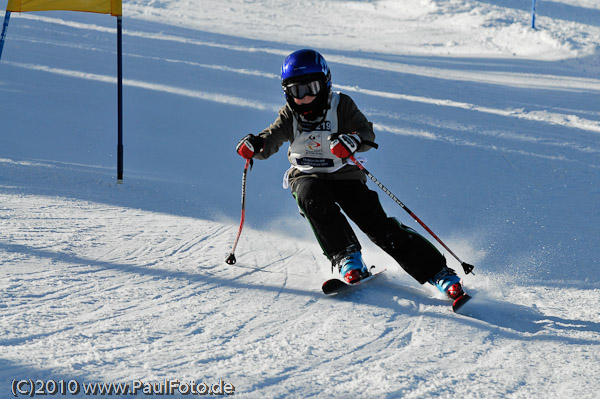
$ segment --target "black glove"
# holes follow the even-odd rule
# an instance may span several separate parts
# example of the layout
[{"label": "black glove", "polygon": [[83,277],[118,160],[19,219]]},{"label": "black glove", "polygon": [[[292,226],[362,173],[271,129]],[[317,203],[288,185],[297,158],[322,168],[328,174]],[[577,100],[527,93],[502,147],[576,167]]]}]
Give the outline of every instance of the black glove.
[{"label": "black glove", "polygon": [[359,136],[355,133],[345,134],[334,135],[330,136],[331,143],[330,144],[330,149],[333,154],[340,158],[347,158],[355,153],[359,148],[361,144],[361,140]]},{"label": "black glove", "polygon": [[250,159],[257,153],[261,152],[263,148],[264,144],[264,140],[262,137],[256,136],[252,134],[249,134],[240,140],[236,147],[236,152],[240,155],[246,159]]}]

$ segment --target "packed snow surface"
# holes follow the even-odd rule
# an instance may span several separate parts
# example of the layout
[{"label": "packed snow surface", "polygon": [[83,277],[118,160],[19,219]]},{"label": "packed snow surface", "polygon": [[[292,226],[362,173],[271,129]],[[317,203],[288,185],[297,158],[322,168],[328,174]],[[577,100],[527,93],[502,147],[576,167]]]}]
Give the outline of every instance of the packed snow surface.
[{"label": "packed snow surface", "polygon": [[[124,0],[123,28],[125,177],[122,185],[116,182],[116,18],[104,15],[69,12],[12,13],[0,68],[0,398],[23,394],[31,384],[51,393],[55,381],[59,397],[101,397],[83,392],[85,383],[139,384],[137,393],[114,392],[107,397],[149,397],[141,390],[171,384],[203,389],[223,390],[243,398],[596,398],[600,389],[600,263],[598,259],[600,205],[600,3],[595,0],[537,0],[536,30],[531,28],[531,0],[329,0],[317,1],[247,0]],[[332,68],[334,88],[351,95],[375,127],[379,149],[366,153],[368,170],[420,217],[462,260],[476,265],[475,275],[465,275],[456,259],[440,247],[474,298],[461,315],[452,313],[448,302],[430,286],[417,284],[389,257],[360,234],[366,262],[387,269],[383,276],[341,297],[324,297],[319,286],[332,275],[328,262],[281,180],[288,165],[285,148],[267,161],[256,161],[247,178],[246,223],[235,253],[237,264],[224,263],[239,229],[242,160],[233,149],[244,134],[258,132],[272,122],[284,101],[278,75],[282,59],[292,51],[308,46],[322,52]],[[388,213],[436,242],[382,191],[372,184]]]}]

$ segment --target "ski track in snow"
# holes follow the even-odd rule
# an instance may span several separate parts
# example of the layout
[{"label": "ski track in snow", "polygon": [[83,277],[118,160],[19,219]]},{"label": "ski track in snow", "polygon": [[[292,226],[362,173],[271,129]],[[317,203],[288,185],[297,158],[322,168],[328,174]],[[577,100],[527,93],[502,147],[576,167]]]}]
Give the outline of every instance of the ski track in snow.
[{"label": "ski track in snow", "polygon": [[[357,52],[351,41],[323,52],[335,71],[334,88],[352,94],[388,145],[386,167],[405,171],[398,182],[395,173],[381,179],[408,192],[426,183],[413,181],[411,161],[426,158],[422,166],[442,174],[447,166],[456,177],[455,185],[466,180],[484,191],[456,189],[450,184],[414,196],[427,220],[441,220],[430,200],[457,198],[443,211],[453,222],[447,244],[476,266],[477,275],[465,277],[467,289],[475,298],[462,316],[451,313],[448,302],[430,287],[417,285],[375,247],[365,246],[366,261],[388,268],[383,277],[340,297],[324,297],[319,286],[329,276],[329,265],[312,237],[297,238],[299,215],[278,231],[254,229],[252,223],[269,215],[254,199],[269,200],[259,165],[250,177],[248,219],[236,251],[237,265],[223,262],[237,232],[240,170],[222,170],[219,181],[193,165],[208,157],[205,146],[226,158],[240,133],[221,132],[223,145],[177,131],[196,131],[198,126],[137,126],[131,118],[128,130],[133,155],[125,186],[114,185],[111,157],[70,158],[68,143],[63,155],[13,150],[17,128],[6,117],[6,150],[0,149],[0,338],[0,397],[7,395],[13,378],[158,382],[167,378],[212,383],[222,379],[236,386],[236,396],[252,398],[330,397],[471,398],[594,397],[599,388],[600,294],[589,254],[568,240],[591,243],[596,238],[600,113],[594,105],[600,90],[600,80],[567,64],[488,58],[409,56]],[[245,126],[260,118],[269,122],[282,103],[276,63],[296,47],[291,44],[245,40],[164,26],[153,32],[151,23],[131,20],[132,29],[125,28],[126,89],[146,113],[145,96],[167,108],[174,103],[201,101],[209,110],[193,123],[206,123],[215,111],[221,121],[205,128],[221,131],[236,110]],[[51,99],[55,90],[76,93],[82,114],[90,101],[79,87],[93,87],[101,100],[113,95],[115,75],[95,63],[94,56],[114,56],[114,27],[46,15],[14,14],[1,66],[13,80],[0,80],[2,96],[21,95],[54,78],[68,83],[62,87],[42,86]],[[471,22],[483,19],[491,30],[483,37],[494,50],[508,45],[522,5],[503,0],[499,6],[466,1],[412,1],[409,10],[392,1],[342,2],[345,9],[383,17],[391,10],[406,11],[416,24],[434,21],[430,37],[436,37],[452,13],[464,27],[464,43],[454,32],[443,47],[470,48]],[[580,6],[599,11],[589,0],[548,2],[548,12],[566,11],[554,31],[516,35],[540,40],[540,52],[590,55],[584,34],[562,44],[558,38],[577,31],[573,17]],[[164,146],[148,128],[171,134],[193,150],[178,153],[190,171],[174,166],[162,175],[139,160],[156,154],[143,152],[142,144]],[[173,19],[171,2],[130,1],[129,8],[150,21],[161,7]],[[501,235],[512,235],[515,228],[528,243],[550,231],[548,242],[519,247],[516,238],[501,245]],[[224,201],[223,192],[236,200],[219,212],[204,203]],[[53,120],[45,126],[53,135],[72,127]],[[229,3],[228,17],[251,5]],[[429,156],[441,144],[448,160]],[[212,161],[202,166],[213,172],[224,164]],[[12,43],[31,51],[10,53]],[[332,2],[309,2],[321,10]],[[31,122],[24,130],[37,131],[41,125]],[[591,25],[588,33],[591,43],[598,31]],[[540,226],[526,231],[524,219]],[[521,57],[529,53],[525,44],[517,49]],[[195,20],[182,16],[183,23],[194,27]],[[558,17],[540,16],[542,25]],[[254,26],[256,15],[248,15],[248,26]],[[415,177],[432,178],[426,170]],[[448,264],[461,271],[454,258]],[[86,139],[73,139],[77,148]],[[306,4],[289,4],[297,10]],[[243,112],[255,112],[251,120]]]},{"label": "ski track in snow", "polygon": [[[392,385],[398,397],[429,397],[444,392],[449,396],[482,397],[512,390],[519,397],[538,394],[541,383],[553,381],[547,389],[557,395],[588,394],[576,381],[578,370],[594,370],[598,360],[596,348],[600,343],[600,326],[596,312],[585,305],[598,298],[599,290],[523,287],[514,286],[511,297],[491,296],[486,276],[469,279],[474,298],[469,317],[451,314],[447,301],[391,270],[382,279],[339,298],[324,297],[317,287],[326,276],[318,270],[320,251],[311,243],[283,241],[276,236],[252,230],[243,232],[237,266],[225,265],[223,249],[228,247],[235,232],[234,226],[64,198],[1,194],[0,222],[6,234],[0,247],[4,278],[0,303],[3,358],[10,365],[34,367],[37,378],[48,374],[88,380],[157,381],[172,377],[213,381],[223,377],[238,387],[240,396],[306,396],[346,397],[368,389],[368,395],[384,396]],[[447,369],[438,367],[439,358],[453,365]],[[314,265],[312,270],[298,270],[298,264]],[[5,378],[11,377],[11,366],[2,372]],[[568,367],[577,358],[577,368]]]}]

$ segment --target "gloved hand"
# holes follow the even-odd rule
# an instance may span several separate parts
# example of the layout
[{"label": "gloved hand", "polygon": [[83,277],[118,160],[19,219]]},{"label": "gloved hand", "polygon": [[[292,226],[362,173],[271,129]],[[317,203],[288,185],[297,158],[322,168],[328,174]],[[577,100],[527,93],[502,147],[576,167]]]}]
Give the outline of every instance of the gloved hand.
[{"label": "gloved hand", "polygon": [[336,156],[340,158],[347,158],[353,154],[357,151],[361,144],[361,140],[359,136],[355,133],[349,134],[342,134],[329,136],[331,140],[330,145],[330,149],[332,153]]},{"label": "gloved hand", "polygon": [[263,148],[264,144],[264,140],[262,137],[256,136],[252,134],[249,134],[240,140],[236,147],[236,152],[240,155],[246,159],[250,159],[257,153],[261,152]]}]

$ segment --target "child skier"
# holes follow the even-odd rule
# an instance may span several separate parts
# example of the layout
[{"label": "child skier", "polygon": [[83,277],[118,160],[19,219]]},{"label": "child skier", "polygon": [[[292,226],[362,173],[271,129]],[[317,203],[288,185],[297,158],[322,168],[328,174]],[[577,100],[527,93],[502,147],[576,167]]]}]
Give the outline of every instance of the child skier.
[{"label": "child skier", "polygon": [[459,277],[446,264],[444,256],[428,241],[412,229],[387,216],[379,201],[377,193],[367,187],[365,173],[348,160],[356,152],[364,152],[376,146],[372,125],[348,95],[332,91],[331,73],[323,56],[314,50],[303,49],[286,56],[281,69],[281,82],[286,101],[274,123],[257,135],[250,134],[241,139],[235,150],[244,158],[266,159],[278,151],[283,142],[289,142],[288,155],[291,167],[286,174],[286,179],[302,214],[310,224],[326,256],[347,282],[354,283],[371,275],[361,256],[361,245],[341,209],[372,241],[395,259],[401,267],[421,284],[429,282],[454,300],[462,296],[463,292]]}]

